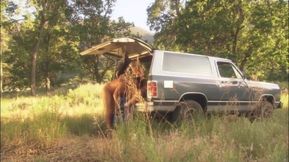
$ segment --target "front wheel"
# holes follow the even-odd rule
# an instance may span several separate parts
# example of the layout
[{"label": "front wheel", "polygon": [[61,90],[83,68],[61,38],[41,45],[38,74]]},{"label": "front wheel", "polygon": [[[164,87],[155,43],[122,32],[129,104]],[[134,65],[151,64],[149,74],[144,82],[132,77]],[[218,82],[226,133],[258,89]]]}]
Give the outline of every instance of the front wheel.
[{"label": "front wheel", "polygon": [[261,101],[257,104],[255,109],[251,112],[250,113],[250,120],[252,121],[256,119],[261,119],[268,118],[272,117],[273,113],[274,106],[270,102],[266,100],[263,100]]}]

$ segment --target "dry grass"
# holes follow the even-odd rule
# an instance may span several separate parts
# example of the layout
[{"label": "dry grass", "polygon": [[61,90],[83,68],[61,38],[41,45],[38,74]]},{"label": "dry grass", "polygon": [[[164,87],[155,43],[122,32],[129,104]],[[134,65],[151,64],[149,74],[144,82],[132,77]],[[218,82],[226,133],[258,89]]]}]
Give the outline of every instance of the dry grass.
[{"label": "dry grass", "polygon": [[286,108],[274,111],[273,117],[269,119],[257,121],[252,123],[244,117],[220,116],[216,116],[195,120],[193,124],[185,123],[181,123],[177,125],[172,125],[155,120],[148,120],[142,115],[137,115],[135,120],[129,122],[125,125],[118,125],[116,130],[112,132],[111,138],[103,135],[104,131],[102,118],[101,85],[86,84],[68,92],[67,94],[60,94],[52,96],[26,97],[11,98],[2,100],[1,117],[1,161],[118,161],[122,162],[131,161],[167,161],[266,161],[288,161],[288,105],[287,94],[282,95],[282,99]]}]

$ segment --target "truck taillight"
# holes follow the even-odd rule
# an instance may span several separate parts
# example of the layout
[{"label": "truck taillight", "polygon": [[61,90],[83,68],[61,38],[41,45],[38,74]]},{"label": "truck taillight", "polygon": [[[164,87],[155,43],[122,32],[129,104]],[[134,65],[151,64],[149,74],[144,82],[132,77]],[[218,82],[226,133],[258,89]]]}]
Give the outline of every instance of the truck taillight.
[{"label": "truck taillight", "polygon": [[158,94],[157,83],[156,81],[148,81],[147,84],[147,97],[150,98],[157,97],[158,96],[157,92]]}]

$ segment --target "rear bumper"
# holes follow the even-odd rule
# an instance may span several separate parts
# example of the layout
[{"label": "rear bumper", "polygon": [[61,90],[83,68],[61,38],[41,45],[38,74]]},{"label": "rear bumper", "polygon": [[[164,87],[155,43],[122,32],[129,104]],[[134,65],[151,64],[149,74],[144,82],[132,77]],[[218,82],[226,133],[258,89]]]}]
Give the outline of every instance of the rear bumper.
[{"label": "rear bumper", "polygon": [[[143,112],[147,112],[162,111],[169,112],[174,111],[177,105],[177,102],[143,102],[141,103],[137,103],[136,106],[136,111]],[[275,106],[276,110],[278,107],[278,109],[283,107],[283,103],[281,102],[275,102],[274,108]]]},{"label": "rear bumper", "polygon": [[163,111],[170,112],[175,110],[176,104],[171,102],[144,102],[142,103],[137,103],[136,106],[136,110],[140,112],[146,112]]}]

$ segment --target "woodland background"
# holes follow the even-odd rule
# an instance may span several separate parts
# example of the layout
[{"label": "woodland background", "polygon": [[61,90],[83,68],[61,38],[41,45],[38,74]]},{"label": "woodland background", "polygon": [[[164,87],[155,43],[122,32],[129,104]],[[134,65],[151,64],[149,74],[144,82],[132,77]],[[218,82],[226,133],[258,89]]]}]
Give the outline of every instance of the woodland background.
[{"label": "woodland background", "polygon": [[[99,161],[116,162],[136,161],[140,162],[213,161],[283,162],[288,160],[288,38],[288,2],[283,0],[155,0],[147,9],[148,23],[154,35],[122,19],[112,20],[111,16],[116,0],[28,0],[25,9],[9,0],[1,0],[1,132],[0,153],[1,161]],[[107,56],[80,56],[80,52],[92,46],[115,37],[124,36],[139,37],[153,44],[155,49],[161,49],[194,53],[223,57],[231,59],[249,76],[254,79],[278,82],[282,88],[281,100],[284,105],[282,109],[274,110],[273,117],[266,119],[261,119],[251,122],[245,117],[232,114],[205,116],[185,122],[170,123],[165,120],[152,118],[144,114],[135,114],[134,119],[128,122],[116,124],[116,129],[111,132],[111,136],[107,136],[103,118],[102,89],[105,82],[111,80],[117,59]],[[223,105],[229,108],[234,105]]]},{"label": "woodland background", "polygon": [[[117,20],[111,20],[111,14],[116,0],[27,0],[26,8],[21,8],[9,0],[1,0],[1,91],[25,90],[31,89],[32,94],[36,95],[36,88],[48,89],[57,87],[61,85],[85,80],[100,83],[111,79],[116,61],[114,57],[102,56],[80,56],[80,52],[92,46],[115,37],[121,37],[126,36],[139,37],[144,39],[151,35],[140,29],[135,32],[133,23],[127,22],[121,17]],[[155,0],[147,9],[148,18],[147,23],[154,32],[153,40],[147,40],[157,49],[179,51],[223,57],[231,59],[250,77],[256,79],[283,82],[288,80],[288,2],[283,0],[217,0],[195,0],[191,1],[177,0],[173,1],[167,0]]]}]

